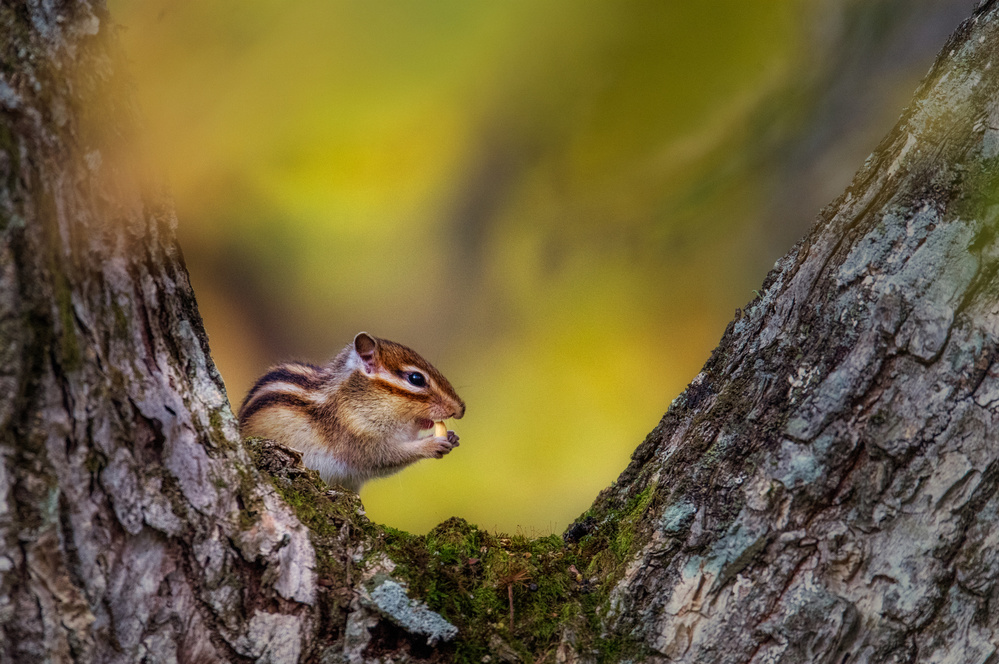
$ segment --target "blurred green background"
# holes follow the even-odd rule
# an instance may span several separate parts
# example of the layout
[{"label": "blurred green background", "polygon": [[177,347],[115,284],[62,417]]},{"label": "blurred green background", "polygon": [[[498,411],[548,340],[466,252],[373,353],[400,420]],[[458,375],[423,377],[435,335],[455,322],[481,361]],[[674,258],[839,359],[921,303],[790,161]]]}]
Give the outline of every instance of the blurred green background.
[{"label": "blurred green background", "polygon": [[456,1],[410,2],[111,0],[108,5],[122,31],[152,153],[172,185],[180,219],[181,240],[216,359],[235,408],[267,365],[289,358],[325,362],[362,329],[415,347],[448,376],[469,405],[466,418],[454,424],[463,446],[443,460],[425,462],[365,487],[362,497],[372,519],[419,533],[454,514],[489,528],[534,535],[562,531],[625,466],[630,454],[708,357],[736,308],[751,300],[769,267],[804,233],[817,211],[836,196],[897,117],[948,35],[971,11],[975,0],[788,0],[693,2]]}]

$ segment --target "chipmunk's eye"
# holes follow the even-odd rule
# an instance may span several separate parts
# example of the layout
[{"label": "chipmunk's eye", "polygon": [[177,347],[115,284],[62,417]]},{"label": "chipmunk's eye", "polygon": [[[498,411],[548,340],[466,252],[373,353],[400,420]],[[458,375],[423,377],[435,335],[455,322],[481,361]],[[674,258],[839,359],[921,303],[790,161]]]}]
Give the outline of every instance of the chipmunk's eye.
[{"label": "chipmunk's eye", "polygon": [[416,372],[409,372],[406,376],[408,382],[414,386],[418,387],[422,387],[426,385],[426,381],[425,377],[422,373]]}]

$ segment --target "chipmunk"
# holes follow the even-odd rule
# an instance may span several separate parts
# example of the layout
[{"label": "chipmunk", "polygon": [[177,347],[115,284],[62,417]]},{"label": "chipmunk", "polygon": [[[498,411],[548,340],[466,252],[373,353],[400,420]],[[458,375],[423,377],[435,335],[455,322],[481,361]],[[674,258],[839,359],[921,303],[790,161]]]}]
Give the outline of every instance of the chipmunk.
[{"label": "chipmunk", "polygon": [[[302,452],[304,465],[317,471],[327,483],[338,484],[357,492],[366,480],[391,474],[423,458],[441,458],[459,444],[459,437],[438,421],[451,417],[461,419],[466,407],[447,379],[425,359],[406,346],[361,332],[323,368],[303,363],[287,363],[273,367],[257,381],[244,400],[238,415],[241,434],[272,439]],[[435,427],[435,433],[419,438],[419,431]]]}]

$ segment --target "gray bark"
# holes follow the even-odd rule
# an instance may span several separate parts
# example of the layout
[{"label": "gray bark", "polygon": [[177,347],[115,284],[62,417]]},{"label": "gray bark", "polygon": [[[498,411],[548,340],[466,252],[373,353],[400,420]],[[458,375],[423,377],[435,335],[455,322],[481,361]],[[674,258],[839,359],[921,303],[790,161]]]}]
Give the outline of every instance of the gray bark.
[{"label": "gray bark", "polygon": [[0,367],[0,662],[484,661],[850,662],[996,662],[999,478],[999,275],[999,7],[989,1],[954,35],[896,127],[806,238],[773,269],[758,299],[737,315],[706,367],[637,450],[629,468],[561,538],[504,538],[452,519],[422,538],[383,529],[365,520],[356,497],[324,486],[290,451],[261,440],[242,445],[208,346],[176,241],[171,203],[136,158],[137,126],[106,11],[86,2],[31,2],[0,3]]},{"label": "gray bark", "polygon": [[997,662],[997,523],[999,472],[999,170],[999,25],[995,3],[988,3],[952,37],[906,112],[839,199],[823,212],[811,233],[773,268],[759,297],[735,317],[711,359],[641,447],[617,485],[598,500],[597,510],[608,509],[649,486],[656,497],[642,518],[646,540],[613,590],[603,628],[635,638],[652,660],[694,662]]},{"label": "gray bark", "polygon": [[[221,380],[213,366],[192,291],[174,238],[175,220],[169,198],[144,182],[141,164],[132,158],[137,126],[113,48],[112,23],[103,8],[83,2],[3,2],[0,11],[0,342],[0,661],[237,661],[245,658],[292,662],[302,650],[301,636],[312,629],[315,592],[313,553],[306,530],[256,477],[237,434]],[[264,517],[247,518],[251,507]]]}]

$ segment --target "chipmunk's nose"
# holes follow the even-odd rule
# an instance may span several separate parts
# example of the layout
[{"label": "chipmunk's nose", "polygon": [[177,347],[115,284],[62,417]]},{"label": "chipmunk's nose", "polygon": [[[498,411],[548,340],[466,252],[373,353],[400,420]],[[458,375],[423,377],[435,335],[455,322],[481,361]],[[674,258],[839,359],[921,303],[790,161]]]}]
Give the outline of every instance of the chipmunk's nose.
[{"label": "chipmunk's nose", "polygon": [[464,402],[460,401],[456,403],[458,406],[452,415],[453,419],[461,419],[465,412],[465,406]]}]

